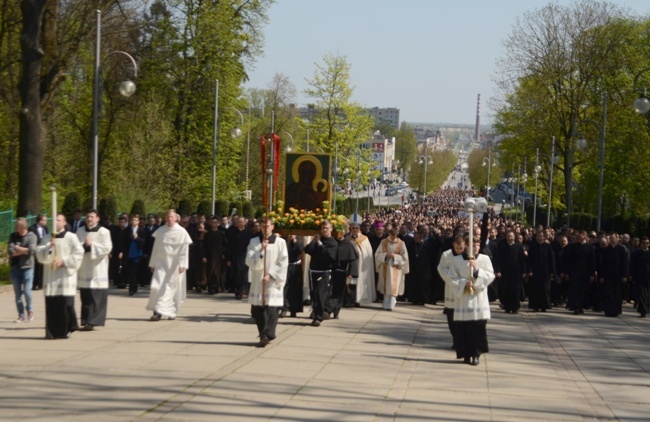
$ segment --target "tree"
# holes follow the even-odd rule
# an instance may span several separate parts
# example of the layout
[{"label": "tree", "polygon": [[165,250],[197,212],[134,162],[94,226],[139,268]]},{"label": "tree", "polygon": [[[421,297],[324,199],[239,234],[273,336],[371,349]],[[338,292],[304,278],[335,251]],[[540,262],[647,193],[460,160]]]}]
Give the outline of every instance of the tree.
[{"label": "tree", "polygon": [[[313,78],[307,81],[309,86],[304,92],[315,99],[316,116],[308,125],[310,136],[310,142],[327,152],[333,154],[337,151],[341,161],[340,168],[357,169],[356,153],[360,141],[371,139],[375,121],[365,112],[361,106],[352,101],[353,88],[350,84],[350,65],[345,56],[326,54],[323,60],[323,65],[317,64]],[[370,151],[361,151],[362,159],[365,163],[370,163]],[[370,168],[370,164],[363,164],[361,173],[365,179]]]},{"label": "tree", "polygon": [[400,162],[400,166],[404,171],[408,171],[412,162],[415,160],[418,152],[417,147],[417,141],[412,127],[408,123],[403,123],[398,131],[394,132],[395,142],[395,160]]},{"label": "tree", "polygon": [[563,158],[558,167],[564,174],[563,187],[566,207],[570,214],[573,209],[573,192],[580,178],[578,167],[589,157],[575,148],[579,122],[598,114],[601,105],[595,99],[601,97],[603,89],[608,89],[608,81],[619,78],[618,87],[629,84],[629,77],[622,76],[629,71],[621,69],[627,45],[632,42],[633,26],[625,11],[610,3],[588,0],[581,0],[568,7],[552,3],[527,14],[517,21],[511,34],[505,42],[506,56],[499,62],[500,86],[503,90],[503,97],[498,105],[495,127],[506,138],[502,143],[502,160],[507,167],[516,161],[523,163],[525,157],[531,162],[531,154],[537,147],[542,151],[543,169],[548,168],[551,138],[555,137],[556,154]]}]

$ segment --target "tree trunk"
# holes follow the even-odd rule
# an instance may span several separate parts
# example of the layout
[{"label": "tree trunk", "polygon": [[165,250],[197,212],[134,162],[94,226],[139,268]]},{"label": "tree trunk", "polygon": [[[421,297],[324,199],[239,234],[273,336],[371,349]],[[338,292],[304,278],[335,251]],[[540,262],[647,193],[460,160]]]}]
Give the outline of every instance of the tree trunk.
[{"label": "tree trunk", "polygon": [[24,216],[31,212],[33,214],[40,212],[41,206],[44,151],[44,132],[42,124],[41,101],[41,72],[43,56],[43,51],[39,45],[43,15],[47,0],[22,0],[21,7],[23,22],[23,27],[20,40],[22,56],[22,75],[19,85],[19,89],[21,97],[21,108],[19,114],[19,181],[17,215]]}]

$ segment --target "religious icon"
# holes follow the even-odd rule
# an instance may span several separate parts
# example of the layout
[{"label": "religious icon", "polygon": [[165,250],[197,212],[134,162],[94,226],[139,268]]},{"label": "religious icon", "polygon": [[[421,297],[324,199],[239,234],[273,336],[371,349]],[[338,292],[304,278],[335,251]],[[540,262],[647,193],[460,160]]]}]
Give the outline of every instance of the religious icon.
[{"label": "religious icon", "polygon": [[309,210],[322,209],[322,201],[330,201],[331,191],[331,187],[329,182],[331,172],[330,168],[331,156],[327,154],[293,153],[288,153],[286,156],[285,192],[284,201],[286,209],[293,208],[300,210]]}]

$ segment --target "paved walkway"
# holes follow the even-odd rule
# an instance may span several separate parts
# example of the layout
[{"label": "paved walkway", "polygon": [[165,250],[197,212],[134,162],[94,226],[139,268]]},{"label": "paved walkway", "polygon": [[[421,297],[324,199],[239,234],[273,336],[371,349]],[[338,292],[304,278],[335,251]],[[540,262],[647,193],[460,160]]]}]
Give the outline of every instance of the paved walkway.
[{"label": "paved walkway", "polygon": [[176,321],[147,322],[146,291],[129,298],[125,290],[110,290],[108,325],[91,332],[76,332],[67,340],[44,340],[42,292],[35,292],[35,322],[19,324],[11,322],[15,317],[12,292],[0,293],[0,421],[265,421],[574,421],[615,420],[646,421],[650,419],[650,320],[640,319],[628,304],[620,318],[608,318],[593,314],[574,316],[561,309],[540,313],[503,314],[495,305],[488,329],[491,351],[476,368],[459,362],[452,351],[445,318],[440,306],[417,307],[399,303],[394,312],[381,311],[378,306],[342,310],[341,319],[327,321],[319,328],[308,326],[307,313],[280,320],[278,338],[264,350],[255,348],[256,330],[248,316],[249,306],[227,295],[210,296],[191,293]]}]

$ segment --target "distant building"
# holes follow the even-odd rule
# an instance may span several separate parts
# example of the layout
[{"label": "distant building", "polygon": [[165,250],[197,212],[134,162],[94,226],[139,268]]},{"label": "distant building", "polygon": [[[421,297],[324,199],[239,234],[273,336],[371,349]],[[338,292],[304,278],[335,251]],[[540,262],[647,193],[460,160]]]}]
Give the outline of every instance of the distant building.
[{"label": "distant building", "polygon": [[400,110],[397,108],[385,108],[374,107],[365,109],[371,117],[373,117],[376,123],[383,123],[387,124],[396,129],[399,129],[400,121]]},{"label": "distant building", "polygon": [[392,171],[395,170],[396,163],[395,162],[395,138],[388,139],[381,137],[374,137],[376,138],[359,143],[359,148],[371,150],[372,154],[371,161],[372,159],[373,170],[377,170],[382,173],[381,180],[385,180]]}]

